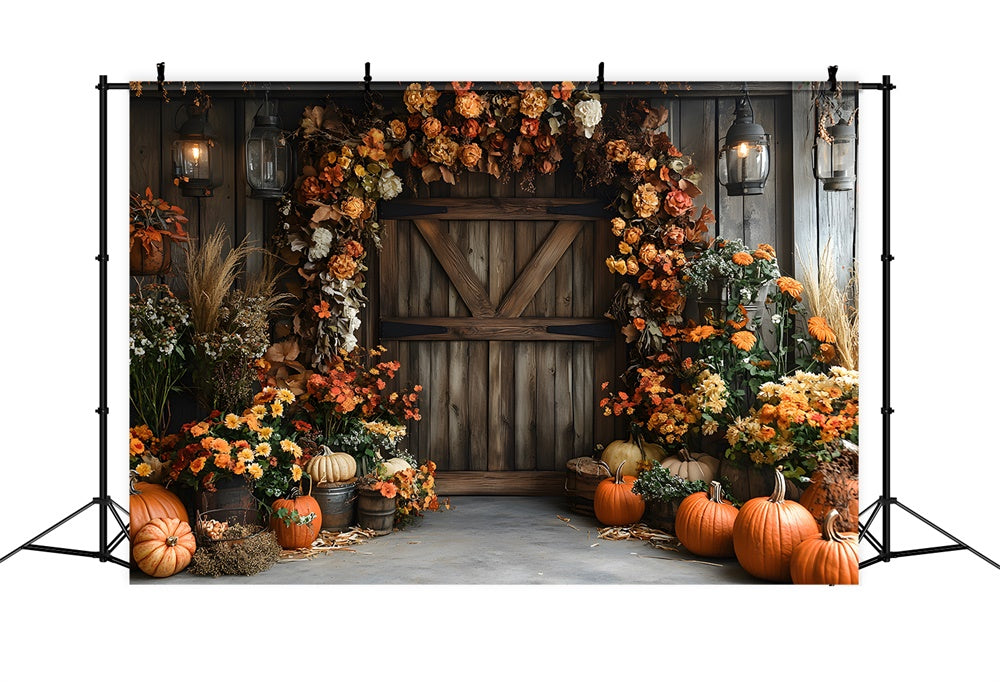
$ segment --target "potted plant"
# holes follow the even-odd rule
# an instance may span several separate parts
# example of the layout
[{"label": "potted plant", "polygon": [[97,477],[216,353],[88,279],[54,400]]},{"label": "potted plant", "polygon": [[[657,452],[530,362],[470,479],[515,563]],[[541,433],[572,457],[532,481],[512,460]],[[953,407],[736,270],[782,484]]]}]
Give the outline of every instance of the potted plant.
[{"label": "potted plant", "polygon": [[171,267],[171,246],[173,242],[183,242],[189,238],[183,227],[188,221],[182,209],[160,198],[154,198],[149,186],[143,195],[132,193],[130,199],[129,245],[130,249],[130,269],[132,276],[169,274]]},{"label": "potted plant", "polygon": [[709,490],[705,481],[690,481],[672,473],[668,469],[655,465],[640,473],[631,490],[642,497],[646,505],[642,520],[648,525],[673,533],[676,514],[681,501],[690,494]]},{"label": "potted plant", "polygon": [[358,523],[361,527],[372,529],[379,535],[390,533],[394,525],[401,526],[412,522],[427,510],[436,511],[441,507],[434,486],[435,463],[429,460],[418,468],[409,453],[402,452],[385,461],[379,457],[371,471],[359,478],[357,483],[358,503]]}]

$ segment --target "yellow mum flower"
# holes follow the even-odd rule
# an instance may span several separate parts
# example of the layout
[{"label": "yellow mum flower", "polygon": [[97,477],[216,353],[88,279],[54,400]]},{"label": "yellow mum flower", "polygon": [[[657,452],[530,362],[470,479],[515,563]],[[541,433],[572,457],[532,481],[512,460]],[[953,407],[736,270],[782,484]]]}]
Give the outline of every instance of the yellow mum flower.
[{"label": "yellow mum flower", "polygon": [[265,417],[267,413],[267,408],[263,405],[256,405],[251,408],[251,411],[256,417],[261,418]]},{"label": "yellow mum flower", "polygon": [[294,444],[289,439],[285,439],[280,442],[280,447],[283,452],[292,452],[293,446]]},{"label": "yellow mum flower", "polygon": [[300,481],[302,474],[302,470],[300,466],[294,463],[291,468],[292,480],[296,482]]},{"label": "yellow mum flower", "polygon": [[260,438],[265,440],[270,439],[273,434],[273,427],[262,427],[258,432]]},{"label": "yellow mum flower", "polygon": [[255,447],[255,452],[260,455],[266,456],[270,456],[271,452],[271,445],[267,443],[260,443]]},{"label": "yellow mum flower", "polygon": [[279,417],[283,415],[284,405],[280,400],[275,400],[271,405],[271,413],[272,417]]},{"label": "yellow mum flower", "polygon": [[143,462],[138,465],[135,470],[136,474],[140,477],[145,477],[149,476],[152,472],[152,467],[147,463]]},{"label": "yellow mum flower", "polygon": [[276,395],[277,399],[284,403],[289,404],[295,401],[295,396],[293,392],[286,388],[284,389],[279,389]]},{"label": "yellow mum flower", "polygon": [[255,479],[260,479],[263,475],[263,470],[260,464],[255,463],[247,467],[246,471]]},{"label": "yellow mum flower", "polygon": [[231,413],[226,415],[224,422],[227,428],[233,430],[238,429],[242,424],[242,419],[236,414]]},{"label": "yellow mum flower", "polygon": [[238,452],[237,457],[239,461],[243,462],[252,461],[254,458],[254,452],[247,448],[244,448]]}]

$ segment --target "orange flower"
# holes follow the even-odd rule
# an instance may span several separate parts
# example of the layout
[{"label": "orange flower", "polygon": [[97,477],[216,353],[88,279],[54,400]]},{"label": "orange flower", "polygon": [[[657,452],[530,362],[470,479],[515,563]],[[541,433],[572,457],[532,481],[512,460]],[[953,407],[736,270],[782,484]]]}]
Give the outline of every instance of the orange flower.
[{"label": "orange flower", "polygon": [[635,328],[639,331],[643,331],[646,327],[646,323],[644,319],[638,317],[633,319],[633,324]]},{"label": "orange flower", "polygon": [[793,297],[800,302],[803,289],[803,285],[792,277],[782,276],[777,279],[776,284],[781,292]]},{"label": "orange flower", "polygon": [[756,338],[754,334],[748,331],[738,331],[732,335],[731,340],[732,344],[741,350],[748,352],[752,349],[756,342]]},{"label": "orange flower", "polygon": [[359,258],[364,255],[364,248],[362,244],[355,240],[349,240],[344,244],[343,251],[345,253],[353,258]]},{"label": "orange flower", "polygon": [[762,260],[775,260],[776,254],[774,247],[768,244],[762,244],[764,243],[758,245],[757,249],[753,253],[754,258]]},{"label": "orange flower", "polygon": [[835,349],[833,345],[826,343],[821,343],[817,352],[814,357],[820,362],[829,363],[835,358]]},{"label": "orange flower", "polygon": [[398,489],[396,485],[389,481],[383,481],[378,484],[376,488],[385,498],[392,498],[396,496]]},{"label": "orange flower", "polygon": [[751,265],[754,261],[753,256],[749,253],[740,251],[736,253],[732,256],[732,260],[736,265],[743,266],[747,266]]},{"label": "orange flower", "polygon": [[746,325],[748,321],[748,313],[745,307],[740,303],[738,310],[741,316],[740,321],[732,320],[728,320],[727,323],[732,327],[737,330],[743,329]]},{"label": "orange flower", "polygon": [[684,341],[697,343],[709,338],[714,335],[716,331],[715,328],[709,325],[701,325],[685,328],[681,333]]},{"label": "orange flower", "polygon": [[612,233],[617,237],[621,237],[626,227],[626,223],[623,219],[619,217],[614,217],[611,222],[612,228]]},{"label": "orange flower", "polygon": [[145,451],[145,447],[141,440],[134,438],[130,438],[130,455],[136,455],[141,454]]},{"label": "orange flower", "polygon": [[633,226],[626,230],[624,234],[624,241],[631,245],[632,244],[636,244],[642,236],[643,232],[642,227]]},{"label": "orange flower", "polygon": [[352,219],[357,219],[362,213],[365,207],[364,200],[359,197],[352,196],[342,202],[340,208],[342,213]]},{"label": "orange flower", "polygon": [[207,433],[208,429],[208,424],[204,422],[200,422],[191,427],[190,431],[190,435],[197,438]]},{"label": "orange flower", "polygon": [[836,343],[836,335],[823,317],[819,316],[809,318],[807,326],[810,335],[819,341],[825,343]]},{"label": "orange flower", "polygon": [[190,469],[194,474],[198,474],[204,467],[206,462],[207,457],[200,457],[191,462]]},{"label": "orange flower", "polygon": [[231,461],[231,456],[227,453],[220,453],[215,456],[214,461],[215,466],[220,469],[224,469],[228,467]]},{"label": "orange flower", "polygon": [[357,263],[353,258],[346,254],[341,254],[330,260],[329,269],[331,274],[338,278],[343,280],[350,279],[355,276],[357,269]]},{"label": "orange flower", "polygon": [[319,305],[314,305],[313,308],[314,311],[320,319],[330,318],[333,315],[330,311],[329,303],[325,300],[322,300]]},{"label": "orange flower", "polygon": [[573,83],[568,81],[563,81],[562,83],[553,85],[551,89],[551,93],[554,98],[558,100],[560,99],[568,102],[573,91],[574,91],[575,87]]},{"label": "orange flower", "polygon": [[772,423],[777,416],[777,409],[774,405],[766,404],[761,407],[758,416],[759,421],[763,423]]}]

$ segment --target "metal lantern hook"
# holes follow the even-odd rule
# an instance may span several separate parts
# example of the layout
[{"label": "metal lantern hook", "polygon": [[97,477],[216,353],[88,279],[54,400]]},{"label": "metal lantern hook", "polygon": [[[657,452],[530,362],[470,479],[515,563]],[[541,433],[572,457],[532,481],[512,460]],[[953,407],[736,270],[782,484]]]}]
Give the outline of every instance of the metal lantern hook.
[{"label": "metal lantern hook", "polygon": [[599,92],[604,92],[605,76],[604,77],[605,62],[601,61],[598,68],[598,78],[597,76],[598,84],[598,88]]},{"label": "metal lantern hook", "polygon": [[838,83],[837,79],[838,65],[832,65],[828,67],[828,74],[829,92],[833,93],[838,91]]},{"label": "metal lantern hook", "polygon": [[364,86],[365,92],[370,92],[370,86],[372,79],[370,71],[370,62],[366,62],[365,67]]}]

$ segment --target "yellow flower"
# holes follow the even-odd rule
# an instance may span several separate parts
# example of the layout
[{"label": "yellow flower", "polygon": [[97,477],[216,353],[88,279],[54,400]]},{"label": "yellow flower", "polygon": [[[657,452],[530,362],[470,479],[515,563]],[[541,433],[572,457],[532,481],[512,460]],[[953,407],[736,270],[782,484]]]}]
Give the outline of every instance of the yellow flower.
[{"label": "yellow flower", "polygon": [[138,465],[135,470],[136,474],[140,477],[145,477],[149,476],[152,472],[152,467],[147,463],[143,462]]},{"label": "yellow flower", "polygon": [[626,227],[626,222],[620,217],[616,217],[611,220],[612,229],[612,233],[617,237],[621,237]]},{"label": "yellow flower", "polygon": [[247,467],[247,472],[255,479],[260,479],[263,475],[263,470],[260,464],[254,463]]},{"label": "yellow flower", "polygon": [[238,452],[237,457],[239,461],[243,462],[252,461],[254,458],[254,453],[248,448],[244,448]]},{"label": "yellow flower", "polygon": [[294,463],[291,468],[292,480],[297,482],[301,479],[302,475],[302,470],[300,466]]},{"label": "yellow flower", "polygon": [[286,388],[282,388],[284,389],[279,389],[276,395],[277,399],[284,403],[289,404],[295,401],[295,397],[293,392]]},{"label": "yellow flower", "polygon": [[260,455],[266,456],[270,456],[272,448],[270,444],[266,443],[260,443],[255,447],[255,452]]},{"label": "yellow flower", "polygon": [[204,422],[199,422],[190,429],[191,436],[196,438],[201,436],[208,432],[208,424]]},{"label": "yellow flower", "polygon": [[224,422],[227,428],[233,430],[237,429],[241,426],[242,422],[241,417],[231,413],[226,415]]},{"label": "yellow flower", "polygon": [[284,439],[280,441],[280,446],[283,452],[291,452],[294,444],[289,439]]},{"label": "yellow flower", "polygon": [[294,443],[293,442],[291,452],[297,459],[303,455],[303,451],[301,447]]},{"label": "yellow flower", "polygon": [[275,400],[271,405],[271,413],[272,417],[279,417],[283,415],[284,405],[280,400]]},{"label": "yellow flower", "polygon": [[145,447],[142,441],[137,438],[132,437],[134,438],[130,438],[130,455],[137,455],[142,453],[145,451]]},{"label": "yellow flower", "polygon": [[264,427],[258,430],[258,435],[262,440],[266,440],[270,439],[273,434],[273,427]]},{"label": "yellow flower", "polygon": [[252,413],[259,418],[265,417],[267,413],[267,408],[263,405],[254,405],[251,409]]}]

